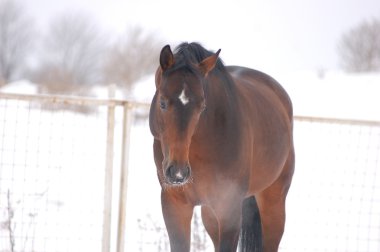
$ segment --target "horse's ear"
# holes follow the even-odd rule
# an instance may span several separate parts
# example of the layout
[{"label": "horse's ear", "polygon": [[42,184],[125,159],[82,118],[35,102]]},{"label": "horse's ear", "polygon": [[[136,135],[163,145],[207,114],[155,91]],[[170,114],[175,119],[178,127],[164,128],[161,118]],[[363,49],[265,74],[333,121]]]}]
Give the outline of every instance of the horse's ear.
[{"label": "horse's ear", "polygon": [[173,54],[169,45],[167,45],[163,47],[160,54],[160,65],[162,70],[164,71],[171,67],[174,63],[174,58]]},{"label": "horse's ear", "polygon": [[208,76],[207,75],[215,66],[217,62],[219,54],[221,50],[220,48],[216,53],[206,58],[201,62],[199,64],[199,68],[201,72],[204,76]]}]

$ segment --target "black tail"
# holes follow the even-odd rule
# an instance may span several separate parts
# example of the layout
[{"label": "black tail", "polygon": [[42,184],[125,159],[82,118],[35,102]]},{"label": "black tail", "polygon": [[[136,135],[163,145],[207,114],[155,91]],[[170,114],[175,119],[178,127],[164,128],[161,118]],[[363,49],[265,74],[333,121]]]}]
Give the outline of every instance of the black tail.
[{"label": "black tail", "polygon": [[252,196],[244,200],[242,210],[242,227],[240,235],[240,252],[259,252],[263,251],[262,236],[261,220],[259,211],[257,203],[255,198],[256,197]]}]

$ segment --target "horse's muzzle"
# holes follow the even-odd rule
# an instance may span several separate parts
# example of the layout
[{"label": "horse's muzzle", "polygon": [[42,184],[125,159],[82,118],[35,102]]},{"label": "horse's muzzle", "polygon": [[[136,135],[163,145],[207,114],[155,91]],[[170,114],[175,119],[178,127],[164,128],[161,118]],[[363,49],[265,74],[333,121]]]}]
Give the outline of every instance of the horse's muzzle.
[{"label": "horse's muzzle", "polygon": [[191,168],[189,164],[183,165],[179,165],[173,164],[168,166],[165,172],[165,175],[167,183],[173,185],[182,185],[186,183],[189,179],[191,174]]}]

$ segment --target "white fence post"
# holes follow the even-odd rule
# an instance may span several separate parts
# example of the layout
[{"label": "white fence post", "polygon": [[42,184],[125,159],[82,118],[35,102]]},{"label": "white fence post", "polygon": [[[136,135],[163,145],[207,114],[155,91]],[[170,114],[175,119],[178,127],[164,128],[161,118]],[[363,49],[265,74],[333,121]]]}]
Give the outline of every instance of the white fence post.
[{"label": "white fence post", "polygon": [[[106,161],[106,168],[104,186],[104,204],[103,225],[102,248],[102,252],[109,252],[111,243],[111,225],[112,203],[112,184],[113,172],[114,138],[115,114],[115,105],[108,105],[107,124],[107,138]],[[114,98],[115,94],[115,86],[111,85],[109,88],[109,97],[110,99]]]},{"label": "white fence post", "polygon": [[128,182],[129,155],[130,134],[131,126],[133,123],[133,108],[130,103],[126,103],[123,108],[123,123],[122,146],[122,153],[120,177],[119,207],[118,227],[117,240],[117,252],[124,252],[125,237],[126,219],[127,192]]}]

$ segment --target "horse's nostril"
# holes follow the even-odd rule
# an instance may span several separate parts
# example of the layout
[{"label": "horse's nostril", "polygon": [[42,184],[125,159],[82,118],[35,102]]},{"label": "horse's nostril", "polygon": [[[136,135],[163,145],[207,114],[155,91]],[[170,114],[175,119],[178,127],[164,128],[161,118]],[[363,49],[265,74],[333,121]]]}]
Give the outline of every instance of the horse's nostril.
[{"label": "horse's nostril", "polygon": [[174,168],[174,166],[173,165],[169,166],[166,170],[166,176],[170,178],[173,178],[175,173]]},{"label": "horse's nostril", "polygon": [[186,168],[184,174],[185,177],[188,177],[190,174],[191,169],[190,166],[186,166]]},{"label": "horse's nostril", "polygon": [[166,170],[165,174],[169,182],[173,184],[181,184],[186,182],[189,177],[190,173],[190,167],[188,166],[182,168],[174,165],[170,165]]}]

